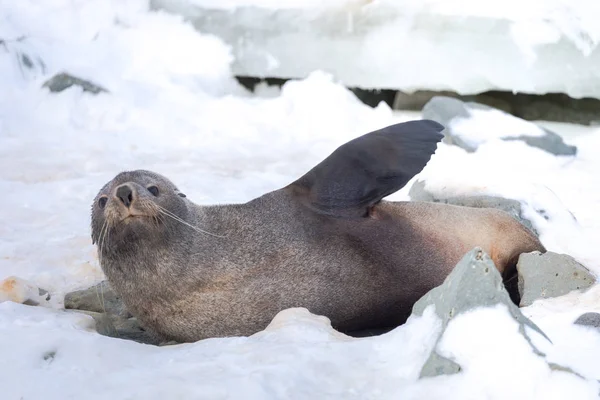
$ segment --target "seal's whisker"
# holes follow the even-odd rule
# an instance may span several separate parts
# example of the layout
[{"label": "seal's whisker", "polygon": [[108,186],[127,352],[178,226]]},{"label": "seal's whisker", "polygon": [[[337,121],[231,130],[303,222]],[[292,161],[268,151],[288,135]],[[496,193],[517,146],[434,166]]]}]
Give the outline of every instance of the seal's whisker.
[{"label": "seal's whisker", "polygon": [[105,307],[104,290],[104,289],[102,285],[100,289],[101,297],[101,301],[102,307],[104,311],[105,315],[107,312],[106,307]]},{"label": "seal's whisker", "polygon": [[173,226],[169,224],[165,224],[165,218],[161,212],[159,210],[159,214],[157,216],[159,220],[167,230],[171,233],[175,232],[174,231],[174,227]]},{"label": "seal's whisker", "polygon": [[105,314],[107,313],[107,311],[105,305],[104,296],[104,292],[103,285],[100,285],[96,287],[96,295],[101,304]]},{"label": "seal's whisker", "polygon": [[108,228],[110,228],[110,224],[108,225],[107,226],[107,231],[105,234],[105,239],[103,244],[104,246],[104,250],[107,250],[110,242],[110,237],[111,229]]},{"label": "seal's whisker", "polygon": [[138,207],[149,214],[148,216],[153,216],[159,213],[159,206],[153,202],[149,200],[145,199],[140,199],[139,202]]},{"label": "seal's whisker", "polygon": [[98,242],[98,257],[100,262],[102,262],[102,255],[107,229],[108,231],[107,224],[108,226],[107,220],[105,220],[102,226],[99,237]]},{"label": "seal's whisker", "polygon": [[222,238],[226,236],[222,236],[205,231],[190,224],[169,211],[158,205],[159,209],[160,212],[165,215],[191,228],[200,233],[206,234],[212,236]]},{"label": "seal's whisker", "polygon": [[140,210],[144,211],[151,220],[154,226],[154,227],[158,229],[163,221],[160,217],[161,209],[160,211],[160,206],[151,201],[140,198],[138,206]]},{"label": "seal's whisker", "polygon": [[106,228],[105,230],[102,245],[102,252],[104,255],[104,251],[107,250],[108,243],[110,235],[110,229],[111,223],[110,225],[108,218],[107,220]]},{"label": "seal's whisker", "polygon": [[181,223],[187,226],[200,233],[206,234],[212,236],[220,238],[224,238],[226,236],[222,236],[205,231],[192,225],[173,214],[172,214],[167,211],[161,208],[160,212],[176,221]]}]

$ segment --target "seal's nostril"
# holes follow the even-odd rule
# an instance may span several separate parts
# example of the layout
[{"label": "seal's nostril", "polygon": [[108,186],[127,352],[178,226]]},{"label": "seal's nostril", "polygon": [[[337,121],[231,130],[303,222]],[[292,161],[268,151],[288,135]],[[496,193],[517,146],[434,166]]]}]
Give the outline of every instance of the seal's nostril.
[{"label": "seal's nostril", "polygon": [[133,200],[133,192],[130,186],[129,186],[125,184],[118,187],[116,193],[116,197],[120,199],[123,204],[128,208],[131,204]]}]

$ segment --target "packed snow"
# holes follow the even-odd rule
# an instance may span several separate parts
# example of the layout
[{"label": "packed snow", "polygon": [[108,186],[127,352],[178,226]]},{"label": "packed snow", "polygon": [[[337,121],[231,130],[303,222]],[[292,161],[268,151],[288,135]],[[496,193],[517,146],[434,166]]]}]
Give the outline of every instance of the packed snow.
[{"label": "packed snow", "polygon": [[[534,124],[528,122],[496,109],[469,109],[469,117],[460,117],[455,119],[448,128],[460,132],[460,138],[473,148],[491,139],[512,137],[516,137],[524,135],[537,137],[545,135],[544,130]],[[482,124],[489,128],[485,130],[481,129]]]},{"label": "packed snow", "polygon": [[[194,201],[200,204],[243,202],[290,183],[346,141],[374,129],[420,116],[414,113],[394,113],[384,103],[373,109],[364,105],[329,75],[318,71],[302,80],[288,82],[280,89],[263,87],[253,95],[238,85],[231,74],[232,51],[217,38],[197,32],[181,18],[161,12],[150,12],[146,0],[119,0],[0,0],[0,215],[0,280],[16,275],[26,291],[29,283],[48,290],[52,296],[49,307],[33,307],[6,301],[0,303],[0,383],[3,400],[58,399],[204,398],[275,399],[283,398],[412,399],[592,399],[600,393],[600,331],[571,324],[583,312],[600,310],[600,290],[598,285],[585,292],[537,302],[523,310],[553,341],[539,341],[547,359],[534,354],[503,307],[477,309],[453,319],[437,350],[465,367],[459,375],[417,379],[441,326],[432,309],[380,337],[352,338],[332,330],[327,319],[302,309],[282,310],[265,330],[249,337],[210,339],[191,344],[157,347],[101,336],[94,331],[91,317],[62,310],[62,295],[71,290],[85,288],[103,279],[89,229],[91,201],[101,186],[123,169],[147,168],[168,176]],[[473,154],[442,143],[421,176],[430,188],[465,193],[497,193],[525,202],[548,250],[566,252],[600,274],[600,253],[596,239],[600,231],[600,193],[598,185],[600,130],[577,128],[581,133],[564,137],[580,149],[576,158],[556,157],[521,143],[490,139]],[[45,80],[62,70],[96,83],[110,92],[94,95],[73,87],[57,94],[41,87]],[[570,368],[581,376],[550,369],[546,361]],[[410,184],[389,199],[406,199]],[[539,209],[544,208],[550,219],[539,218]]]}]

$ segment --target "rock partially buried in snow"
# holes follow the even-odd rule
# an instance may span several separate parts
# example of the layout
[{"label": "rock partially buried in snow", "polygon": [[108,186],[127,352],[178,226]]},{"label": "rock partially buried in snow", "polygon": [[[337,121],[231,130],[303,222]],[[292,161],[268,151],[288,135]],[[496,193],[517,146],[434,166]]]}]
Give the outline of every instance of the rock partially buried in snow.
[{"label": "rock partially buried in snow", "polygon": [[95,330],[101,335],[144,343],[158,345],[161,341],[143,329],[135,317],[129,313],[121,299],[112,288],[107,280],[105,280],[89,288],[72,292],[66,294],[64,300],[64,308],[70,312],[79,312],[90,316],[94,319],[95,325]]},{"label": "rock partially buried in snow", "polygon": [[[120,317],[115,315],[104,313],[100,313],[89,311],[78,310],[75,312],[86,314],[94,319],[95,327],[95,331],[101,335],[126,340],[135,341],[139,343],[157,345],[163,344],[162,341],[143,329],[135,317],[128,318]],[[71,313],[76,311],[67,311]]]},{"label": "rock partially buried in snow", "polygon": [[436,202],[454,205],[481,208],[492,208],[499,209],[506,212],[529,229],[537,236],[540,236],[530,220],[524,217],[521,204],[518,200],[508,199],[502,197],[485,195],[457,196],[446,197],[432,193],[426,189],[424,181],[415,181],[409,192],[409,196],[412,201]]},{"label": "rock partially buried in snow", "polygon": [[539,252],[521,254],[517,264],[519,288],[519,293],[521,297],[520,306],[522,307],[531,305],[535,300],[561,296],[575,290],[583,290],[588,288],[594,284],[596,279],[587,268],[582,265],[570,256],[551,252],[547,252],[543,254]]},{"label": "rock partially buried in snow", "polygon": [[443,96],[436,96],[425,105],[422,111],[422,118],[431,119],[444,125],[445,142],[456,145],[470,152],[475,151],[479,145],[493,139],[512,140],[521,140],[529,145],[543,150],[555,155],[574,155],[578,152],[576,147],[565,144],[560,136],[533,123],[520,119],[505,112],[485,105],[473,102],[464,102],[454,98]]},{"label": "rock partially buried in snow", "polygon": [[576,319],[578,320],[575,320],[574,324],[578,325],[587,326],[591,327],[596,328],[600,331],[600,313],[593,312],[589,312],[584,314],[583,314]]},{"label": "rock partially buried in snow", "polygon": [[71,309],[89,311],[97,313],[106,313],[112,315],[123,317],[130,317],[130,315],[121,299],[106,280],[98,284],[87,289],[71,292],[66,294],[64,300],[64,305],[66,309]]},{"label": "rock partially buried in snow", "polygon": [[97,94],[103,92],[109,92],[104,88],[91,82],[71,75],[67,73],[63,72],[56,75],[51,78],[44,83],[43,86],[49,89],[53,93],[57,92],[61,92],[73,86],[79,86],[83,91],[92,93],[93,94]]},{"label": "rock partially buried in snow", "polygon": [[523,315],[518,308],[511,300],[508,293],[505,289],[502,278],[490,257],[478,246],[464,256],[445,280],[443,284],[431,290],[414,305],[413,310],[414,315],[422,316],[427,307],[434,304],[436,313],[442,321],[442,330],[430,355],[421,370],[420,377],[430,377],[445,374],[453,374],[461,371],[461,366],[453,361],[438,354],[435,349],[450,321],[460,314],[479,307],[490,307],[502,303],[520,326],[519,331],[529,343],[536,354],[543,355],[534,345],[526,332],[526,328],[530,328],[547,338],[545,334],[532,322]]},{"label": "rock partially buried in snow", "polygon": [[50,294],[46,290],[39,288],[35,285],[25,280],[15,277],[9,277],[0,282],[0,302],[11,301],[17,303],[34,306],[49,306]]}]

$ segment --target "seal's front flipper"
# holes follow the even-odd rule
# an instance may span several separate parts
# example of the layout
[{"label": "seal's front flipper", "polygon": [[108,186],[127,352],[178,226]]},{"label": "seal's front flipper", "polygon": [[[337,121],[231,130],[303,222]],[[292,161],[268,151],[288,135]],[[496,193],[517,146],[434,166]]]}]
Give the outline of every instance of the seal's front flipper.
[{"label": "seal's front flipper", "polygon": [[299,179],[288,186],[302,202],[317,212],[328,215],[340,217],[362,217],[367,215],[369,209],[383,198],[399,190],[424,168],[437,148],[437,143],[444,137],[441,133],[444,127],[436,122],[429,120],[417,120],[397,124],[363,135],[339,147],[328,157]]}]

